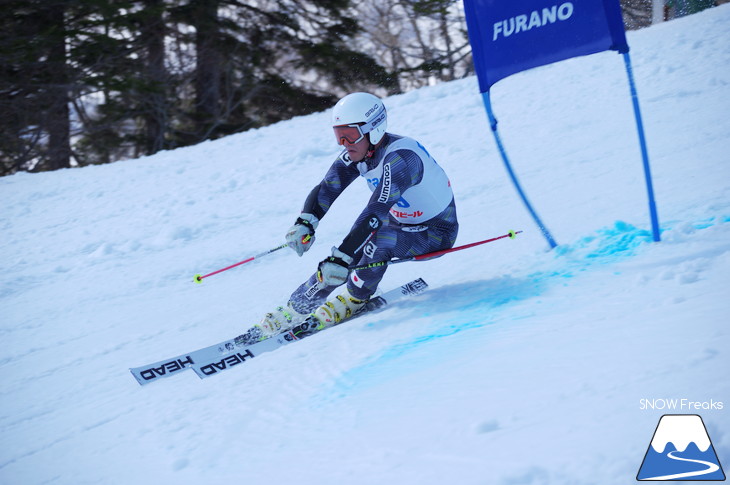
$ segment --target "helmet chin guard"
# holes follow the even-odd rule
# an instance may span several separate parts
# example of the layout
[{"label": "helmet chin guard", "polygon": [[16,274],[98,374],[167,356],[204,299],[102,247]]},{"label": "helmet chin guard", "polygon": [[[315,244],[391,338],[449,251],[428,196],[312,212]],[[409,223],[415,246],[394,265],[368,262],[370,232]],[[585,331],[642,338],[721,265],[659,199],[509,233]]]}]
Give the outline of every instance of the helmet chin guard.
[{"label": "helmet chin guard", "polygon": [[374,146],[381,140],[385,133],[387,128],[387,113],[384,105],[381,99],[369,93],[358,92],[350,94],[344,97],[334,106],[332,116],[332,126],[349,125],[359,125],[360,129],[363,134],[369,134],[370,142]]}]

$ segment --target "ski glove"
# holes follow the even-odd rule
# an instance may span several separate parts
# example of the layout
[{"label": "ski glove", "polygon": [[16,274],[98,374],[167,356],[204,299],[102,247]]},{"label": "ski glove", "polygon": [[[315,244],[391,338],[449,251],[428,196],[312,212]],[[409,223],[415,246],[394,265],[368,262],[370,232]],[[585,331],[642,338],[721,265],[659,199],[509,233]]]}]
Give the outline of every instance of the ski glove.
[{"label": "ski glove", "polygon": [[302,213],[293,226],[289,230],[286,235],[286,240],[289,246],[301,256],[311,247],[315,239],[314,234],[319,221],[314,214]]},{"label": "ski glove", "polygon": [[332,255],[319,263],[317,274],[318,281],[326,286],[338,286],[346,282],[349,274],[349,266],[354,259],[333,246],[332,251]]}]

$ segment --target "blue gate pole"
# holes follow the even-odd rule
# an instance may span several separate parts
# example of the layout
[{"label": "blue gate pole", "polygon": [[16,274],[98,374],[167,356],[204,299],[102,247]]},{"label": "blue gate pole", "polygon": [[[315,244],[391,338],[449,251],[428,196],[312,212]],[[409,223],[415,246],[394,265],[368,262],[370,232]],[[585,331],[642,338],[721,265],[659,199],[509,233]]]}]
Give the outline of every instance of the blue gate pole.
[{"label": "blue gate pole", "polygon": [[660,233],[659,224],[653,188],[647,148],[636,88],[633,75],[633,71],[628,51],[623,53],[631,94],[642,156],[644,170],[648,197],[653,239],[656,243],[660,241]]},{"label": "blue gate pole", "polygon": [[542,222],[532,207],[521,187],[511,166],[497,129],[497,121],[493,113],[488,90],[482,94],[483,100],[487,113],[493,134],[508,173],[515,187],[523,202],[550,246],[551,249],[555,248],[557,244],[546,227]]}]

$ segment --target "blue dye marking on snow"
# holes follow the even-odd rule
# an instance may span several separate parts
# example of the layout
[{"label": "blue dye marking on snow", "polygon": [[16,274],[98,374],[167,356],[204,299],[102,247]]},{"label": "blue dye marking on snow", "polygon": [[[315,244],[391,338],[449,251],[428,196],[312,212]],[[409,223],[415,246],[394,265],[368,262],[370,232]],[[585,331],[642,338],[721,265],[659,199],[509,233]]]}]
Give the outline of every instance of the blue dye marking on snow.
[{"label": "blue dye marking on snow", "polygon": [[[417,304],[409,303],[398,305],[400,307],[413,306],[418,312],[420,318],[431,316],[430,322],[438,324],[440,317],[444,320],[442,325],[435,327],[430,323],[431,332],[408,341],[392,345],[362,364],[341,375],[328,390],[324,391],[326,401],[345,397],[355,389],[359,391],[400,375],[423,369],[426,362],[432,362],[435,366],[439,359],[429,359],[430,352],[443,351],[443,347],[432,345],[439,341],[450,342],[449,338],[460,333],[488,326],[494,323],[490,311],[517,301],[534,297],[542,291],[542,285],[530,279],[517,279],[509,276],[505,276],[497,279],[444,286],[430,290],[420,297]],[[478,315],[484,315],[484,319],[472,321],[454,321],[453,316],[446,319],[440,316],[453,312],[462,313],[471,309]],[[384,325],[394,325],[398,323],[373,322],[365,328],[374,331]],[[487,295],[480,299],[474,300],[474,295]],[[422,357],[419,353],[425,353]]]},{"label": "blue dye marking on snow", "polygon": [[[478,311],[485,316],[484,320],[454,322],[453,318],[429,333],[389,347],[363,364],[343,374],[325,394],[327,400],[345,397],[355,389],[362,390],[388,379],[423,368],[425,362],[434,362],[438,359],[420,358],[408,359],[418,352],[429,352],[438,347],[431,345],[465,331],[478,329],[492,324],[494,311],[513,302],[537,296],[551,283],[575,277],[577,272],[584,272],[596,265],[605,265],[635,255],[641,247],[653,242],[652,233],[622,221],[616,221],[612,227],[600,229],[593,235],[585,236],[572,244],[557,246],[553,252],[560,268],[537,271],[529,274],[523,279],[507,276],[489,280],[437,287],[420,296],[417,306],[419,317],[430,317],[436,322],[440,314],[470,310]],[[716,222],[715,217],[692,224],[697,229],[703,229],[713,226]],[[377,330],[384,322],[375,322],[365,326],[369,330]],[[489,295],[476,301],[473,295]],[[722,218],[723,222],[730,222],[730,215]]]},{"label": "blue dye marking on snow", "polygon": [[730,216],[726,216],[716,217],[712,216],[712,217],[707,218],[688,224],[694,229],[699,230],[706,229],[715,225],[718,223],[725,223],[730,221]]},{"label": "blue dye marking on snow", "polygon": [[612,228],[601,229],[597,231],[597,235],[585,236],[573,244],[559,246],[554,250],[557,257],[574,254],[586,258],[589,262],[594,259],[602,259],[614,256],[628,256],[634,254],[634,250],[645,243],[652,241],[652,235],[650,231],[636,228],[632,225],[622,221],[617,221]]},{"label": "blue dye marking on snow", "polygon": [[[331,393],[342,398],[354,389],[361,390],[403,372],[410,372],[409,356],[418,352],[429,352],[434,346],[429,345],[468,330],[473,330],[492,324],[490,316],[496,310],[517,301],[538,296],[550,282],[574,278],[577,272],[586,271],[591,265],[605,263],[632,255],[642,245],[653,240],[650,231],[640,229],[619,220],[612,227],[599,230],[596,234],[581,238],[575,244],[558,246],[554,251],[560,263],[560,268],[533,272],[523,279],[506,276],[490,280],[438,287],[424,294],[417,305],[419,317],[428,316],[427,312],[431,313],[433,321],[438,321],[439,315],[451,312],[467,312],[471,310],[486,317],[481,321],[463,321],[456,323],[451,319],[427,334],[387,348],[377,356],[344,374],[337,380]],[[367,329],[377,329],[383,323],[371,323]],[[571,259],[569,265],[560,260],[566,257]],[[475,300],[473,295],[486,295]],[[424,359],[418,358],[419,365],[423,365]]]},{"label": "blue dye marking on snow", "polygon": [[[355,389],[361,391],[379,383],[386,379],[391,379],[400,375],[418,370],[424,370],[427,366],[428,359],[420,357],[408,360],[409,356],[415,355],[419,352],[427,353],[437,348],[431,344],[464,331],[478,328],[489,324],[489,322],[464,322],[458,325],[451,325],[439,329],[433,333],[418,337],[408,342],[393,345],[363,364],[346,372],[335,381],[334,388],[324,392],[328,395],[327,400],[331,400],[333,396],[337,398],[345,397]],[[399,362],[396,367],[393,362]],[[435,364],[437,360],[430,360]]]}]

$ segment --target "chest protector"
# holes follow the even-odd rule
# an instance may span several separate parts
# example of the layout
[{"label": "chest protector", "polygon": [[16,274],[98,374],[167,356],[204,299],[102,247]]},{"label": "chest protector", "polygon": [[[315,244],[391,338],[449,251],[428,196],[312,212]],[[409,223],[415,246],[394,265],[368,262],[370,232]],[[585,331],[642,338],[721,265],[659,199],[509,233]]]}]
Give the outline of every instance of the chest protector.
[{"label": "chest protector", "polygon": [[413,139],[404,137],[398,139],[386,146],[376,166],[369,171],[364,163],[358,163],[360,173],[367,181],[369,189],[373,192],[380,187],[383,195],[387,201],[387,191],[386,187],[390,187],[392,174],[390,165],[384,163],[390,154],[398,150],[409,150],[419,157],[423,166],[423,175],[420,182],[404,191],[397,203],[390,208],[390,215],[397,221],[404,224],[418,224],[426,222],[439,214],[451,203],[453,196],[449,180],[444,171],[423,147]]}]

